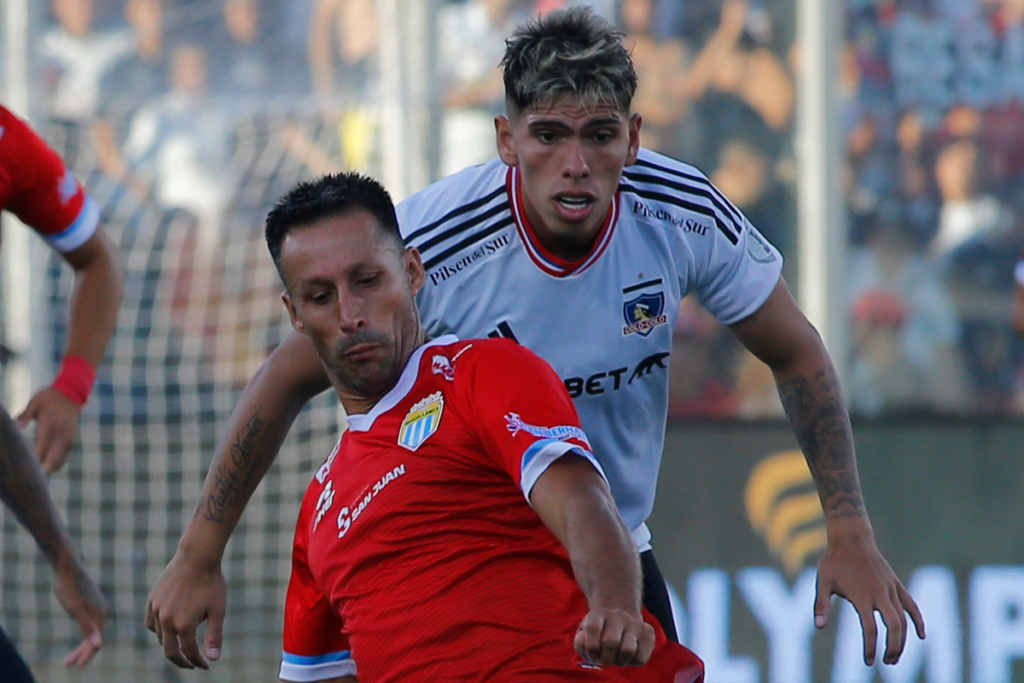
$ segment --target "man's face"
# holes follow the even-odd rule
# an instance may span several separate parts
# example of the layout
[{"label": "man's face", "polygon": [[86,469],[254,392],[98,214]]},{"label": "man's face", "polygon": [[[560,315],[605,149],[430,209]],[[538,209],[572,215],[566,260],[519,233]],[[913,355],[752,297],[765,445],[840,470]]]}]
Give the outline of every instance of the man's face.
[{"label": "man's face", "polygon": [[295,329],[310,338],[335,386],[357,399],[378,399],[395,385],[410,355],[421,342],[418,312],[413,298],[423,285],[424,273],[418,252],[414,249],[402,250],[383,230],[368,211],[356,209],[294,230],[285,237],[281,247],[281,268],[287,288],[283,296]]},{"label": "man's face", "polygon": [[584,109],[576,98],[565,94],[552,103],[511,114],[512,119],[500,115],[496,121],[499,153],[504,163],[520,168],[525,207],[532,226],[542,236],[546,234],[562,240],[585,241],[596,235],[609,210],[625,166],[635,163],[639,146],[639,132],[642,120],[639,114],[630,115],[610,104]]}]

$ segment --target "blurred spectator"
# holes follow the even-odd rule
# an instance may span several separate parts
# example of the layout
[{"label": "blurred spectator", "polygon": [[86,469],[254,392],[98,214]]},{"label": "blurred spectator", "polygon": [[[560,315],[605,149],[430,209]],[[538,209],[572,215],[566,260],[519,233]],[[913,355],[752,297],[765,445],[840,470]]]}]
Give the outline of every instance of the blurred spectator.
[{"label": "blurred spectator", "polygon": [[441,125],[441,175],[446,176],[495,156],[494,116],[504,113],[504,90],[501,72],[498,67],[504,51],[504,41],[513,26],[525,17],[514,12],[513,0],[468,0],[467,2],[446,4],[438,10],[437,21],[439,56],[443,93],[442,101],[444,108]]},{"label": "blurred spectator", "polygon": [[672,417],[729,417],[735,415],[740,397],[734,390],[733,375],[736,361],[742,348],[733,335],[691,297],[687,297],[681,302],[679,315],[673,335],[673,357],[676,361],[669,364],[671,392],[668,411]]},{"label": "blurred spectator", "polygon": [[960,140],[949,145],[940,153],[936,162],[935,173],[942,200],[938,231],[931,245],[932,252],[940,257],[950,257],[956,251],[970,242],[991,242],[1005,235],[1010,226],[1009,215],[999,200],[988,192],[987,177],[985,162],[976,143],[969,140]]},{"label": "blurred spectator", "polygon": [[[130,185],[134,182],[119,151],[123,141],[123,133],[128,121],[142,105],[162,94],[168,80],[165,29],[164,0],[125,0],[124,17],[133,34],[134,51],[107,73],[102,82],[103,102],[101,115],[96,118],[93,129],[98,165],[101,171],[114,180]],[[142,197],[147,194],[145,188],[136,185],[135,189]]]},{"label": "blurred spectator", "polygon": [[722,149],[717,169],[711,176],[712,181],[743,213],[758,230],[786,256],[795,253],[794,227],[792,217],[794,213],[787,191],[773,179],[767,156],[753,144],[739,137],[726,143]]},{"label": "blurred spectator", "polygon": [[273,50],[270,36],[262,30],[263,14],[260,3],[256,0],[224,0],[223,14],[227,37],[226,44],[221,52],[221,63],[217,71],[216,89],[233,108],[251,109],[266,104],[268,99],[281,95],[282,85],[274,77],[273,63],[269,58]]},{"label": "blurred spectator", "polygon": [[952,301],[933,263],[917,251],[914,237],[899,220],[897,204],[888,200],[882,206],[865,246],[851,250],[847,285],[852,306],[850,384],[851,407],[863,413],[876,414],[882,411],[927,409],[947,412],[965,408],[963,368],[958,349],[960,326]]},{"label": "blurred spectator", "polygon": [[142,107],[132,119],[124,149],[124,158],[137,182],[148,188],[159,205],[166,209],[180,208],[192,212],[199,220],[198,253],[208,255],[219,242],[222,213],[231,191],[226,162],[227,123],[221,109],[209,98],[206,50],[198,45],[184,44],[174,48],[171,55],[169,89],[166,94]]},{"label": "blurred spectator", "polygon": [[1011,323],[1014,330],[1020,337],[1024,338],[1024,254],[1022,254],[1015,267],[1014,272],[1014,286],[1013,305],[1011,313]]},{"label": "blurred spectator", "polygon": [[[379,37],[375,0],[314,0],[315,4],[309,27],[308,58],[315,92],[323,103],[332,102],[337,83],[344,86],[342,97],[351,101],[364,98],[375,74]],[[335,75],[335,62],[339,60],[343,69],[339,77]]]},{"label": "blurred spectator", "polygon": [[131,51],[134,39],[130,32],[122,29],[98,31],[94,29],[94,10],[92,0],[51,0],[51,11],[58,23],[43,34],[39,47],[42,63],[43,98],[47,112],[52,119],[67,123],[85,123],[91,121],[98,112],[101,101],[101,82],[105,75]]}]

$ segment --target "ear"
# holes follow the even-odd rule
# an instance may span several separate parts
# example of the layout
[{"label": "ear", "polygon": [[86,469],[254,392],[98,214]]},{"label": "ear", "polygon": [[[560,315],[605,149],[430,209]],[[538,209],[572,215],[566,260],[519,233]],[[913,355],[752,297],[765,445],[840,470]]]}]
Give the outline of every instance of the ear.
[{"label": "ear", "polygon": [[635,164],[637,160],[640,146],[640,131],[643,122],[642,115],[637,112],[630,116],[628,124],[628,151],[625,165],[628,166]]},{"label": "ear", "polygon": [[506,115],[500,115],[495,117],[496,140],[499,156],[506,165],[513,167],[518,165],[518,158],[512,123]]},{"label": "ear", "polygon": [[408,247],[404,252],[403,256],[407,279],[411,294],[415,298],[425,284],[425,272],[420,253],[415,247]]},{"label": "ear", "polygon": [[287,290],[285,290],[281,295],[282,300],[287,308],[292,326],[297,332],[304,334],[306,333],[304,325],[298,316],[293,302]]}]

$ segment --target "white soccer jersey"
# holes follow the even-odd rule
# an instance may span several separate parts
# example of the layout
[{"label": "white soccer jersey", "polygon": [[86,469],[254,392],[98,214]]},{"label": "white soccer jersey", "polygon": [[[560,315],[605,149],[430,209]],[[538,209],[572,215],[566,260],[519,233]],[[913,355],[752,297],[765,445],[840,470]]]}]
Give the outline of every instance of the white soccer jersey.
[{"label": "white soccer jersey", "polygon": [[607,476],[621,513],[643,551],[651,537],[644,524],[653,506],[667,415],[672,335],[681,299],[691,291],[722,324],[736,323],[760,308],[780,278],[782,257],[696,168],[643,149],[637,163],[626,168],[608,218],[589,254],[572,264],[549,253],[538,243],[522,208],[518,170],[504,165],[499,159],[457,173],[408,198],[398,206],[398,218],[406,243],[420,250],[428,278],[418,300],[424,325],[430,337],[452,332],[463,338],[502,336],[515,339],[548,361],[560,375],[574,400],[583,425]]}]

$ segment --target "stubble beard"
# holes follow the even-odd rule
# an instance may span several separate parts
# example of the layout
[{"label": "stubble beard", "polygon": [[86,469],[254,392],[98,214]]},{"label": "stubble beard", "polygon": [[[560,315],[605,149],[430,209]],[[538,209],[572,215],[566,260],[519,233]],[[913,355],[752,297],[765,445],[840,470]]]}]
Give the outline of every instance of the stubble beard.
[{"label": "stubble beard", "polygon": [[[339,385],[355,395],[366,398],[378,397],[386,393],[395,385],[401,370],[398,365],[393,346],[383,333],[361,332],[348,337],[339,343],[332,349],[317,347],[317,352],[327,372]],[[379,361],[353,363],[345,359],[345,352],[355,346],[364,343],[378,343],[387,355]]]}]

